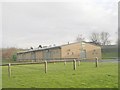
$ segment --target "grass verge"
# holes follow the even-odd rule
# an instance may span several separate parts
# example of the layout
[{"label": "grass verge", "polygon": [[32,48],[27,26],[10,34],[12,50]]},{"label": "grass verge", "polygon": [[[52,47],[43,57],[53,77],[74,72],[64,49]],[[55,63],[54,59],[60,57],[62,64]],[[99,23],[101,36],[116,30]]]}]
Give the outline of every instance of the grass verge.
[{"label": "grass verge", "polygon": [[117,88],[118,86],[118,64],[116,63],[105,63],[103,62],[99,63],[99,67],[97,68],[95,67],[95,63],[91,62],[81,62],[81,64],[79,67],[77,64],[77,69],[73,71],[73,67],[72,62],[68,62],[67,62],[65,67],[64,64],[65,63],[58,63],[52,64],[54,63],[48,63],[48,72],[46,73],[44,73],[44,66],[43,64],[25,65],[11,66],[12,74],[11,73],[11,78],[8,78],[8,71],[7,66],[2,66],[2,82],[3,88]]}]

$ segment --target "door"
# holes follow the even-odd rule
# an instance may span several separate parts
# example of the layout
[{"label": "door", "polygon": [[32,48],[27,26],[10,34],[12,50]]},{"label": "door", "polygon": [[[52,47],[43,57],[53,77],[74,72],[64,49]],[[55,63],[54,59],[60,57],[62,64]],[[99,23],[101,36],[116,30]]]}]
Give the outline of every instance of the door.
[{"label": "door", "polygon": [[80,57],[81,59],[85,59],[86,57],[86,50],[82,50],[80,53]]},{"label": "door", "polygon": [[32,60],[36,60],[35,52],[31,52],[31,58]]},{"label": "door", "polygon": [[49,50],[45,50],[44,53],[44,59],[46,60],[50,60],[51,58],[51,54]]}]

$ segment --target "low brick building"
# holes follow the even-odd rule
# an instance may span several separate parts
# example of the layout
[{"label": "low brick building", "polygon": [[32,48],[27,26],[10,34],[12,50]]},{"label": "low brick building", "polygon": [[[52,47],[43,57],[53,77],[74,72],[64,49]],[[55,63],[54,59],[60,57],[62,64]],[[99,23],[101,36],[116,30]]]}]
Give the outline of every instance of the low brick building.
[{"label": "low brick building", "polygon": [[29,60],[27,61],[32,60],[36,61],[47,60],[54,60],[69,59],[94,59],[95,57],[99,57],[97,58],[101,59],[101,47],[93,44],[91,43],[85,42],[79,43],[81,42],[77,42],[75,43],[71,43],[59,46],[50,47],[46,48],[41,48],[33,50],[26,51],[22,52],[18,52],[17,55],[17,60]]}]

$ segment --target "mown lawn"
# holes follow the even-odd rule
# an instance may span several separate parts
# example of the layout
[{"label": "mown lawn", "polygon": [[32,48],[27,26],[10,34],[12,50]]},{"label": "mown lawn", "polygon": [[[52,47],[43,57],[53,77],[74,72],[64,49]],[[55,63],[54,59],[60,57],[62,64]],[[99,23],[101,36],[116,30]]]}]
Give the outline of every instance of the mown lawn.
[{"label": "mown lawn", "polygon": [[102,54],[102,58],[105,59],[111,59],[118,58],[118,52],[106,52],[108,53],[103,52]]},{"label": "mown lawn", "polygon": [[12,60],[4,59],[2,60],[2,64],[14,63],[19,63],[19,61],[15,61],[11,59]]},{"label": "mown lawn", "polygon": [[50,63],[48,65],[48,72],[46,73],[44,73],[44,65],[42,64],[23,65],[12,66],[11,69],[12,69],[12,73],[11,78],[8,78],[8,70],[7,66],[2,66],[2,84],[3,88],[117,88],[118,86],[118,64],[116,63],[107,63],[103,62],[99,63],[99,67],[97,68],[96,68],[94,63],[92,62],[81,62],[81,64],[79,67],[77,64],[77,69],[73,71],[73,67],[72,62],[66,63],[66,65],[65,67],[63,62],[61,63],[54,63],[56,64]]}]

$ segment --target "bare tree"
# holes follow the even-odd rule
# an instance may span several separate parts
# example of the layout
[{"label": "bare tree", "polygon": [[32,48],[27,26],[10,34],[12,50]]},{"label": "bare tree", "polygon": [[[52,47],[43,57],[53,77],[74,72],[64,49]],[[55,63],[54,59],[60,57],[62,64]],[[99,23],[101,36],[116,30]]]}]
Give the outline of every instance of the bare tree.
[{"label": "bare tree", "polygon": [[110,34],[107,32],[101,32],[100,35],[100,39],[101,45],[107,45],[111,44],[111,41],[109,40]]},{"label": "bare tree", "polygon": [[90,39],[94,44],[98,45],[99,44],[100,46],[100,34],[98,33],[93,32],[90,37]]},{"label": "bare tree", "polygon": [[81,42],[84,41],[85,38],[81,35],[83,34],[81,34],[77,36],[76,40],[77,42]]},{"label": "bare tree", "polygon": [[99,33],[93,32],[90,37],[90,39],[92,42],[93,43],[99,45],[110,45],[111,43],[110,39],[109,41],[110,35],[108,32],[103,32]]}]

